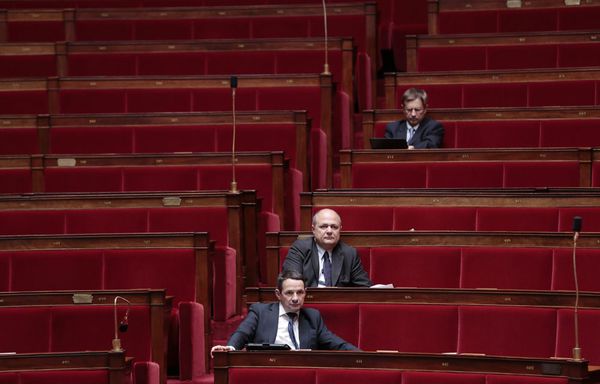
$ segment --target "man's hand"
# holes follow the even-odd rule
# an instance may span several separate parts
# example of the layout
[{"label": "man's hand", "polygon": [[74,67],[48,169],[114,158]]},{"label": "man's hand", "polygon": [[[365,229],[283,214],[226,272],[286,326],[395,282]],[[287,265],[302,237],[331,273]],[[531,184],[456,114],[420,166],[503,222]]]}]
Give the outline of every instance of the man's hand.
[{"label": "man's hand", "polygon": [[235,350],[235,348],[231,346],[227,346],[217,345],[211,348],[211,358],[214,358],[213,352],[218,351],[220,352],[233,351]]}]

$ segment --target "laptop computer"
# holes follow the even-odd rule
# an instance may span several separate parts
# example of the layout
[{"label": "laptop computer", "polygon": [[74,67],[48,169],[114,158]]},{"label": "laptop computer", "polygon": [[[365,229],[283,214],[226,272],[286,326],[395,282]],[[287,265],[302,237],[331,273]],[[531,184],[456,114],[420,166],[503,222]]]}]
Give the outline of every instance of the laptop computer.
[{"label": "laptop computer", "polygon": [[407,149],[408,147],[406,139],[396,138],[379,138],[381,137],[376,138],[370,138],[371,148],[374,149]]}]

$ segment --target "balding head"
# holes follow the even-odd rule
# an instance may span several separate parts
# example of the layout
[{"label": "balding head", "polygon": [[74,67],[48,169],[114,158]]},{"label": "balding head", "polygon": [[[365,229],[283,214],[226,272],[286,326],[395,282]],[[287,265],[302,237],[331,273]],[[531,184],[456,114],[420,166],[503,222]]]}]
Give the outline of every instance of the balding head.
[{"label": "balding head", "polygon": [[328,251],[331,251],[336,246],[340,239],[341,219],[337,212],[331,209],[322,209],[313,216],[312,225],[312,229],[315,240],[319,246]]}]

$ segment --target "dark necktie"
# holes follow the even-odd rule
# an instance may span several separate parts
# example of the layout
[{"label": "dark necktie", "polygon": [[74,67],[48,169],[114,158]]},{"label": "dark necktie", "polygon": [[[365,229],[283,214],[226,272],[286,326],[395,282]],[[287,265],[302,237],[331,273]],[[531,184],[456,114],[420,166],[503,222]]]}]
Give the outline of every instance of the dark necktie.
[{"label": "dark necktie", "polygon": [[332,277],[332,266],[331,261],[329,255],[330,254],[326,251],[324,254],[323,259],[324,257],[323,264],[323,273],[325,281],[325,286],[329,287],[333,286]]},{"label": "dark necktie", "polygon": [[288,332],[293,344],[295,349],[298,349],[298,346],[295,335],[293,323],[294,323],[294,319],[296,318],[297,314],[293,312],[288,312],[287,315],[289,319],[288,326]]}]

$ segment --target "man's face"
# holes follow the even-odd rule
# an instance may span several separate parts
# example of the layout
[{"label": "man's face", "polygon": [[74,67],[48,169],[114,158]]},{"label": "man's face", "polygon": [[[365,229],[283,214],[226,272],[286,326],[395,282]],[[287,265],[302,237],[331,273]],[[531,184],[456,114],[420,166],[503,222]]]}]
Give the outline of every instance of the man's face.
[{"label": "man's face", "polygon": [[335,212],[326,210],[317,214],[315,222],[312,227],[314,238],[318,245],[330,252],[337,244],[340,238],[341,222],[339,217]]},{"label": "man's face", "polygon": [[303,305],[304,299],[306,293],[303,280],[287,279],[283,281],[281,292],[277,288],[275,291],[277,297],[286,312],[293,312],[297,313]]},{"label": "man's face", "polygon": [[415,126],[419,124],[425,116],[426,112],[426,108],[420,98],[415,100],[409,101],[404,105],[404,111],[406,119],[411,126]]}]

